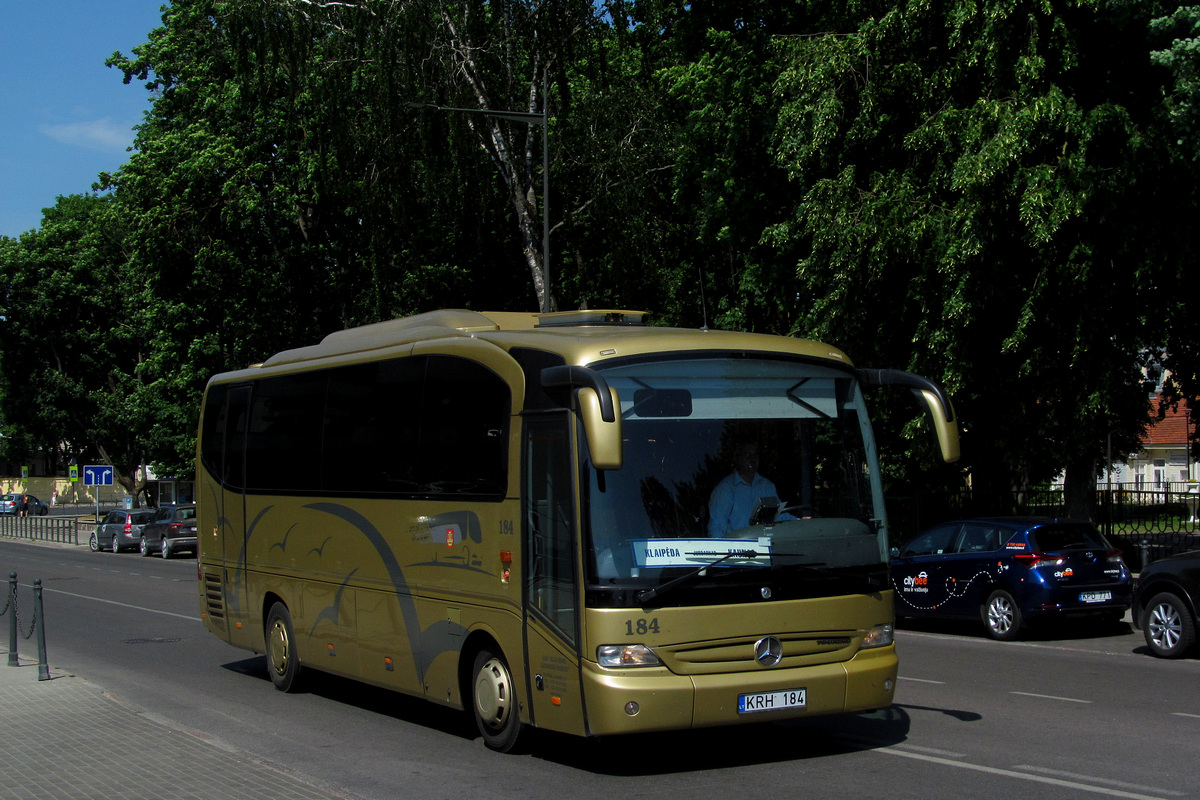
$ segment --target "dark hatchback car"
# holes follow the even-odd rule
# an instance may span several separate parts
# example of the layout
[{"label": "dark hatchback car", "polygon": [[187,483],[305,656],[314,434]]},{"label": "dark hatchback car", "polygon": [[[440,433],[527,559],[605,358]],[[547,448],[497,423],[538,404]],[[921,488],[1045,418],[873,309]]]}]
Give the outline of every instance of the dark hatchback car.
[{"label": "dark hatchback car", "polygon": [[140,551],[144,557],[157,552],[165,559],[177,553],[188,552],[195,554],[197,550],[197,523],[195,506],[164,506],[156,510],[151,521],[141,530]]},{"label": "dark hatchback car", "polygon": [[1003,641],[1017,638],[1025,624],[1035,620],[1080,615],[1118,622],[1131,605],[1131,576],[1120,554],[1091,523],[1049,518],[996,517],[953,521],[933,527],[892,551],[891,572],[897,617],[931,617],[957,619],[981,619],[989,636]]},{"label": "dark hatchback car", "polygon": [[1197,612],[1200,601],[1200,551],[1191,551],[1152,562],[1141,571],[1135,584],[1132,614],[1135,626],[1143,630],[1147,645],[1155,655],[1166,658],[1178,658],[1188,653],[1196,642]]}]

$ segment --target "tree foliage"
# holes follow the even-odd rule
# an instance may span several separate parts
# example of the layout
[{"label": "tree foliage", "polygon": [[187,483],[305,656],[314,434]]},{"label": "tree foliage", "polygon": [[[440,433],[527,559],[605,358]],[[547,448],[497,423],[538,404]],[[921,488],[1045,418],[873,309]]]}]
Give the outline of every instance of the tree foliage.
[{"label": "tree foliage", "polygon": [[[100,180],[110,197],[61,201],[35,237],[0,245],[11,297],[35,279],[28,263],[99,292],[117,290],[139,299],[140,349],[119,368],[146,414],[130,420],[155,462],[183,470],[191,456],[198,402],[206,378],[345,327],[438,307],[642,307],[668,323],[730,327],[827,339],[867,366],[902,366],[940,379],[954,395],[965,430],[965,465],[976,487],[993,494],[1068,470],[1075,486],[1087,485],[1110,437],[1116,452],[1131,451],[1146,418],[1146,393],[1137,366],[1164,348],[1176,374],[1195,376],[1200,334],[1177,287],[1194,259],[1192,220],[1196,213],[1196,10],[1189,6],[1085,0],[805,3],[543,0],[174,0],[145,44],[108,60],[130,83],[143,85],[154,97],[127,164]],[[56,435],[64,420],[36,417],[15,385],[3,401],[4,419],[39,437]],[[486,115],[484,110],[547,114],[545,126]],[[550,203],[551,264],[542,262],[541,211]],[[39,334],[20,334],[1,352],[6,364]],[[551,197],[542,197],[541,153],[549,145]],[[106,222],[66,225],[77,204]],[[916,451],[926,446],[910,438],[888,442],[884,452]],[[890,465],[892,478],[912,481],[911,460]],[[110,284],[98,283],[94,263],[110,264]],[[100,372],[74,371],[93,392]],[[912,414],[885,401],[884,416]]]},{"label": "tree foliage", "polygon": [[155,429],[165,407],[149,370],[152,322],[145,289],[134,282],[126,270],[125,230],[110,201],[104,198],[77,195],[59,198],[55,206],[45,211],[42,226],[15,239],[0,240],[0,277],[6,289],[0,333],[0,406],[9,439],[23,443],[24,451],[11,455],[28,456],[34,449],[53,450],[62,442],[73,443],[78,453],[94,454],[115,468],[116,480],[134,496],[141,486],[138,470],[149,462]]},{"label": "tree foliage", "polygon": [[1146,390],[1136,369],[1140,356],[1166,336],[1155,313],[1173,298],[1160,278],[1179,266],[1176,242],[1186,235],[1186,209],[1194,209],[1194,177],[1180,162],[1161,99],[1166,75],[1149,64],[1148,16],[1102,3],[997,3],[886,5],[860,16],[849,30],[782,42],[790,62],[775,86],[785,99],[778,123],[778,152],[800,193],[793,217],[769,232],[780,251],[793,251],[809,305],[801,328],[844,342],[858,358],[901,365],[938,377],[954,395],[967,429],[964,454],[977,488],[998,493],[1017,483],[1045,480],[1064,467],[1080,487],[1090,485],[1110,432],[1119,452],[1130,452],[1146,422]]}]

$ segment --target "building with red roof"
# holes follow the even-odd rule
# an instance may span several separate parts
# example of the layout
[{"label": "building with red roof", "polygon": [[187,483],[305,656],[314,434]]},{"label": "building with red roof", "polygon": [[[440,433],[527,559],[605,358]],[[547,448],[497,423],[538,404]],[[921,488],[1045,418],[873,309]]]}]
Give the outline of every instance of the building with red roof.
[{"label": "building with red roof", "polygon": [[[1140,488],[1168,488],[1179,491],[1187,487],[1179,486],[1198,477],[1193,461],[1190,435],[1194,430],[1191,411],[1182,403],[1173,408],[1158,397],[1150,403],[1150,423],[1141,439],[1142,449],[1128,458],[1127,463],[1118,463],[1113,466],[1111,483],[1132,484]],[[1103,486],[1108,480],[1108,476],[1102,476],[1099,482]]]}]

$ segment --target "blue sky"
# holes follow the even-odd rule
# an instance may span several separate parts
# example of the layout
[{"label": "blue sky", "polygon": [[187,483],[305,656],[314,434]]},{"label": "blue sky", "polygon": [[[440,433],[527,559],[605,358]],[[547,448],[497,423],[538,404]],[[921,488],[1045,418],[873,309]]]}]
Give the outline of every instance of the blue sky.
[{"label": "blue sky", "polygon": [[130,56],[132,48],[147,41],[150,30],[161,26],[161,8],[167,0],[17,0],[5,3],[0,18],[0,180],[0,235],[13,237],[41,225],[42,209],[53,206],[57,196],[89,192],[99,173],[118,169],[128,158],[134,127],[148,108],[151,95],[137,80],[125,86],[120,71],[105,67],[104,62],[115,50]]}]

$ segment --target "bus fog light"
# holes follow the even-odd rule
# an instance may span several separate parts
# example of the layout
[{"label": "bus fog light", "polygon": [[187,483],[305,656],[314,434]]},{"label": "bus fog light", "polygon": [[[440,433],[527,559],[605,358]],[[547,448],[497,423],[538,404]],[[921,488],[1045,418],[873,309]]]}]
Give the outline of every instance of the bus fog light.
[{"label": "bus fog light", "polygon": [[641,644],[633,644],[631,645],[602,645],[597,648],[597,661],[602,667],[621,668],[652,666],[660,666],[662,662],[650,648]]},{"label": "bus fog light", "polygon": [[894,629],[892,624],[884,624],[882,625],[877,625],[867,633],[862,642],[861,649],[877,648],[887,646],[892,644],[894,640]]},{"label": "bus fog light", "polygon": [[884,692],[891,692],[892,690],[893,684],[892,680],[889,679],[884,681]]},{"label": "bus fog light", "polygon": [[633,701],[630,701],[626,703],[624,710],[626,714],[632,717],[637,715],[640,710],[639,704]]}]

